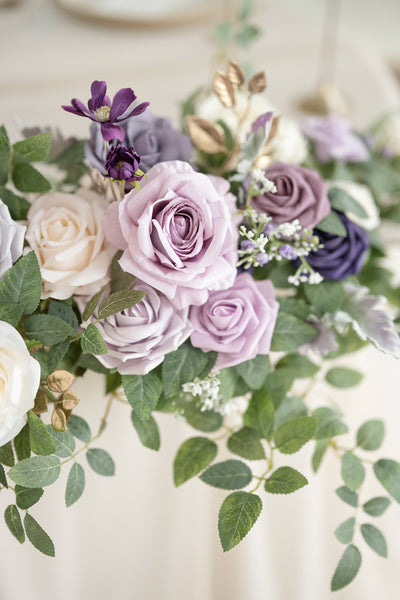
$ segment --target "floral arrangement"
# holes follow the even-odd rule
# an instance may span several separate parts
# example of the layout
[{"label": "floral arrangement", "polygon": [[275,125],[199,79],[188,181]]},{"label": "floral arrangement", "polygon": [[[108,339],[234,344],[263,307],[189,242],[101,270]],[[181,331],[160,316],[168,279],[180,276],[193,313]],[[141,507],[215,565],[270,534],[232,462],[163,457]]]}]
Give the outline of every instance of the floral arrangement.
[{"label": "floral arrangement", "polygon": [[[5,510],[5,523],[19,543],[27,539],[44,554],[54,556],[54,544],[30,511],[59,476],[62,467],[70,465],[65,494],[67,508],[77,501],[85,489],[85,472],[80,460],[85,451],[88,464],[98,475],[114,475],[114,462],[108,452],[95,446],[105,427],[112,401],[129,404],[133,425],[143,445],[157,451],[161,443],[155,415],[159,411],[183,417],[199,434],[185,441],[177,451],[173,469],[176,487],[197,475],[206,484],[229,491],[219,512],[218,527],[223,551],[230,550],[244,538],[255,523],[269,494],[290,494],[309,484],[305,476],[290,465],[290,457],[308,443],[314,444],[312,467],[318,472],[326,452],[333,451],[339,459],[343,485],[335,492],[349,507],[350,517],[335,530],[336,539],[347,546],[330,583],[335,591],[351,582],[361,565],[361,552],[352,540],[357,525],[366,544],[383,557],[388,553],[384,536],[376,526],[363,520],[381,515],[393,500],[400,503],[400,463],[384,457],[370,462],[367,452],[379,449],[384,437],[384,424],[379,418],[362,423],[349,447],[340,442],[349,429],[343,414],[327,402],[319,407],[309,399],[312,386],[318,377],[337,389],[357,385],[364,375],[343,365],[339,358],[368,344],[396,357],[400,351],[395,319],[400,305],[400,288],[392,285],[392,273],[380,264],[386,250],[377,230],[381,219],[400,220],[400,151],[388,142],[385,119],[363,134],[353,132],[347,121],[335,115],[307,119],[302,130],[272,107],[265,94],[266,75],[259,71],[247,79],[241,67],[230,60],[226,72],[217,71],[212,89],[194,93],[182,106],[183,132],[176,130],[169,121],[151,113],[129,88],[119,90],[111,102],[104,81],[94,81],[87,106],[75,98],[64,110],[92,121],[88,140],[64,139],[58,132],[25,130],[25,138],[11,145],[4,126],[0,130],[0,485],[15,497]],[[108,404],[98,432],[95,436],[79,413],[79,399],[70,386],[88,370],[103,374]],[[368,467],[382,485],[382,497],[365,498],[361,490]],[[216,461],[220,444],[226,444],[232,459]]]}]

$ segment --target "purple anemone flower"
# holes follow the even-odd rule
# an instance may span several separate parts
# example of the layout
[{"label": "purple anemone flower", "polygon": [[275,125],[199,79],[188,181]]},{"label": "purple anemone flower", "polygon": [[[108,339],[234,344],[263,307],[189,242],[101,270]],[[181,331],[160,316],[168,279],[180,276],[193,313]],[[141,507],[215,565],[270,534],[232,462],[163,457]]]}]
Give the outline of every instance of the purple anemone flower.
[{"label": "purple anemone flower", "polygon": [[105,163],[106,173],[102,173],[104,177],[109,177],[118,180],[122,180],[128,183],[132,183],[134,181],[139,181],[143,176],[143,172],[136,173],[138,172],[140,161],[140,156],[136,153],[132,147],[126,148],[122,146],[111,146],[107,154]]},{"label": "purple anemone flower", "polygon": [[129,107],[136,100],[136,96],[131,88],[125,88],[118,90],[111,104],[110,98],[106,95],[107,85],[105,81],[94,81],[91,86],[91,97],[88,101],[87,108],[82,102],[75,98],[71,100],[71,106],[62,105],[63,109],[76,115],[86,117],[101,124],[101,132],[105,141],[110,141],[113,139],[124,140],[125,134],[124,130],[118,123],[144,112],[148,106],[150,102],[145,102],[135,106],[133,110],[128,112]]}]

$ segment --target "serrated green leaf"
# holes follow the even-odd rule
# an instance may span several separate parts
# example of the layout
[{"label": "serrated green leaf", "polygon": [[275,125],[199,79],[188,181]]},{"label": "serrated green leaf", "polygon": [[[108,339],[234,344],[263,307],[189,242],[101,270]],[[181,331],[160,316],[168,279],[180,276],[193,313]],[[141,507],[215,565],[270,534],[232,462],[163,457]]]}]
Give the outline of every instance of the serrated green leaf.
[{"label": "serrated green leaf", "polygon": [[308,480],[299,472],[291,467],[285,466],[279,468],[275,471],[272,474],[265,482],[264,488],[266,492],[274,494],[288,494],[292,493],[308,484]]},{"label": "serrated green leaf", "polygon": [[316,337],[317,331],[313,326],[290,314],[279,312],[275,326],[271,344],[271,351],[281,351],[289,353],[294,351],[300,346],[310,341]]},{"label": "serrated green leaf", "polygon": [[325,439],[317,440],[316,442],[314,451],[312,457],[312,467],[314,472],[317,473],[322,463],[322,461],[330,442],[326,437]]},{"label": "serrated green leaf", "polygon": [[31,515],[27,513],[24,519],[24,524],[25,530],[27,537],[34,547],[44,554],[48,556],[55,556],[55,550],[54,545],[52,541],[48,535]]},{"label": "serrated green leaf", "polygon": [[74,437],[85,443],[90,442],[91,438],[91,431],[89,426],[87,422],[81,417],[73,414],[70,418],[67,423],[67,427]]},{"label": "serrated green leaf", "polygon": [[13,192],[6,188],[0,188],[0,198],[8,208],[11,218],[15,221],[21,220],[25,220],[27,216],[28,211],[30,207],[30,203],[22,196],[18,196]]},{"label": "serrated green leaf", "polygon": [[363,506],[363,510],[368,514],[375,517],[380,516],[386,511],[389,506],[391,502],[389,498],[385,497],[375,497],[366,502]]},{"label": "serrated green leaf", "polygon": [[0,303],[0,320],[8,323],[16,328],[24,312],[24,308],[22,305],[9,303]]},{"label": "serrated green leaf", "polygon": [[31,455],[30,441],[29,428],[28,424],[26,424],[14,439],[14,446],[18,460],[20,461],[24,459],[29,458]]},{"label": "serrated green leaf", "polygon": [[160,447],[160,435],[158,427],[156,422],[152,416],[144,422],[138,417],[133,410],[131,414],[131,419],[134,426],[141,442],[145,447],[158,451]]},{"label": "serrated green leaf", "polygon": [[25,314],[30,314],[36,309],[40,301],[42,288],[41,283],[41,274],[39,265],[35,253],[31,251],[17,261],[4,275],[0,283],[0,303],[6,303],[19,304],[23,306]]},{"label": "serrated green leaf", "polygon": [[306,406],[301,398],[296,396],[290,396],[283,399],[283,400],[275,412],[274,429],[278,428],[286,421],[292,418],[300,416],[307,416],[308,411]]},{"label": "serrated green leaf", "polygon": [[330,439],[334,437],[348,432],[348,426],[339,420],[340,415],[338,412],[326,407],[321,407],[312,412],[312,416],[318,419],[316,431],[314,435],[314,439],[321,439],[328,438]]},{"label": "serrated green leaf", "polygon": [[17,463],[8,473],[9,477],[16,483],[25,487],[36,488],[50,485],[56,481],[60,474],[61,469],[59,459],[54,456],[37,456],[25,459],[24,459]]},{"label": "serrated green leaf", "polygon": [[249,467],[244,463],[240,461],[231,459],[208,467],[200,476],[200,478],[203,482],[216,488],[232,490],[239,489],[247,486],[252,481],[252,473]]},{"label": "serrated green leaf", "polygon": [[87,460],[90,466],[97,474],[105,476],[113,476],[115,473],[115,467],[114,462],[112,458],[109,453],[102,449],[94,448],[89,448],[86,454]]},{"label": "serrated green leaf", "polygon": [[14,151],[21,155],[27,160],[32,162],[35,161],[41,161],[45,159],[50,149],[51,143],[51,132],[47,132],[36,135],[15,143],[13,146]]},{"label": "serrated green leaf", "polygon": [[298,298],[285,297],[279,299],[280,311],[283,313],[291,314],[295,316],[304,321],[309,317],[312,311],[311,307],[304,302]]},{"label": "serrated green leaf", "polygon": [[36,314],[27,318],[25,322],[25,331],[28,337],[32,339],[36,339],[42,342],[46,345],[52,345],[64,341],[65,339],[73,334],[73,328],[67,323],[61,319],[52,315],[40,314]]},{"label": "serrated green leaf", "polygon": [[231,435],[227,443],[228,448],[231,452],[249,460],[258,460],[265,459],[265,452],[262,444],[259,438],[257,431],[249,427],[243,427],[243,428]]},{"label": "serrated green leaf", "polygon": [[185,441],[179,448],[174,461],[174,481],[176,488],[196,475],[207,467],[214,459],[217,453],[217,448],[216,444],[207,438],[201,437],[196,437]]},{"label": "serrated green leaf", "polygon": [[152,410],[156,407],[157,403],[162,391],[162,383],[159,377],[155,373],[151,372],[145,375],[122,375],[122,381],[123,389],[129,403],[139,418],[144,421],[150,418]]},{"label": "serrated green leaf", "polygon": [[361,524],[360,528],[362,535],[364,539],[371,549],[375,551],[379,555],[386,558],[388,554],[387,550],[387,546],[385,538],[381,532],[376,527],[371,524]]},{"label": "serrated green leaf", "polygon": [[85,308],[82,314],[82,317],[84,321],[88,320],[95,310],[103,294],[110,284],[108,282],[105,286],[90,299]]},{"label": "serrated green leaf", "polygon": [[296,452],[307,442],[314,436],[317,423],[317,419],[310,417],[302,416],[300,417],[296,417],[286,422],[277,429],[274,433],[273,439],[279,451],[285,454],[291,454]]},{"label": "serrated green leaf", "polygon": [[202,410],[200,406],[197,405],[195,401],[189,402],[184,401],[183,405],[184,417],[189,424],[196,429],[205,432],[212,432],[217,430],[222,426],[223,418],[221,414],[211,410]]},{"label": "serrated green leaf", "polygon": [[336,494],[338,495],[341,500],[353,507],[357,507],[358,503],[358,497],[357,493],[351,490],[347,487],[345,486],[341,486],[336,490]]},{"label": "serrated green leaf", "polygon": [[17,506],[13,505],[9,505],[5,511],[4,518],[7,526],[12,534],[17,540],[18,542],[23,543],[25,540],[25,535],[20,516]]},{"label": "serrated green leaf", "polygon": [[73,309],[67,304],[63,302],[59,301],[51,301],[48,310],[48,314],[55,316],[63,320],[69,324],[73,329],[74,333],[75,333],[79,325],[77,317]]},{"label": "serrated green leaf", "polygon": [[110,370],[102,365],[93,355],[87,354],[81,354],[78,360],[78,366],[87,369],[91,370],[97,373],[106,374],[106,375],[110,373]]},{"label": "serrated green leaf", "polygon": [[351,517],[346,520],[337,527],[334,533],[339,542],[346,544],[350,543],[353,539],[355,526],[355,517]]},{"label": "serrated green leaf", "polygon": [[8,488],[8,484],[6,476],[5,470],[2,464],[0,462],[0,484],[6,488]]},{"label": "serrated green leaf", "polygon": [[276,365],[275,369],[285,369],[286,372],[290,372],[291,377],[294,379],[303,378],[307,378],[311,377],[317,373],[320,368],[316,365],[309,359],[306,356],[298,354],[288,354],[279,361]]},{"label": "serrated green leaf", "polygon": [[334,367],[327,372],[325,376],[326,381],[331,385],[338,388],[347,388],[352,387],[358,385],[363,378],[363,374],[355,370],[343,367]]},{"label": "serrated green leaf", "polygon": [[18,190],[24,193],[43,193],[48,191],[51,189],[51,185],[43,175],[28,163],[24,162],[16,162],[12,170],[12,179],[15,186]]},{"label": "serrated green leaf", "polygon": [[27,488],[16,484],[15,488],[16,498],[16,502],[18,507],[25,510],[29,508],[38,502],[42,496],[45,491],[41,488]]},{"label": "serrated green leaf", "polygon": [[67,507],[69,507],[77,501],[81,496],[84,490],[85,484],[85,475],[84,470],[80,464],[74,463],[71,468],[68,477],[66,486],[65,497],[65,502]]},{"label": "serrated green leaf", "polygon": [[343,212],[347,213],[348,212],[362,219],[366,218],[368,216],[364,208],[347,192],[339,187],[335,187],[333,183],[333,186],[329,189],[328,194],[329,199],[331,204],[334,209]]},{"label": "serrated green leaf", "polygon": [[357,433],[357,445],[361,448],[368,451],[373,451],[379,449],[382,444],[385,434],[383,421],[379,420],[369,420],[362,425],[359,429]]},{"label": "serrated green leaf", "polygon": [[122,251],[118,251],[115,255],[111,263],[111,292],[117,292],[115,291],[130,289],[135,279],[135,276],[122,270],[119,261],[120,257],[121,259]]},{"label": "serrated green leaf", "polygon": [[51,350],[48,354],[48,358],[47,362],[48,372],[51,373],[56,370],[67,353],[71,343],[69,339],[59,343],[52,346]]},{"label": "serrated green leaf", "polygon": [[10,165],[11,157],[11,148],[6,130],[3,124],[0,128],[0,185],[4,185],[7,184]]},{"label": "serrated green leaf", "polygon": [[98,311],[98,318],[103,319],[127,309],[128,309],[140,302],[146,294],[146,292],[141,290],[119,290],[111,294],[101,302]]},{"label": "serrated green leaf", "polygon": [[352,491],[357,491],[363,482],[365,477],[365,470],[360,460],[352,454],[350,452],[346,452],[342,457],[341,468],[341,472],[342,478],[347,487]]},{"label": "serrated green leaf", "polygon": [[338,215],[335,211],[331,211],[323,220],[318,223],[317,228],[318,230],[342,237],[347,237],[347,231],[345,227],[340,219]]},{"label": "serrated green leaf", "polygon": [[56,447],[53,439],[47,430],[46,426],[42,420],[30,410],[27,414],[28,420],[30,443],[31,450],[38,455],[49,455],[55,453]]},{"label": "serrated green leaf", "polygon": [[400,504],[400,464],[394,460],[388,459],[381,459],[374,464],[374,472],[377,478],[389,494]]},{"label": "serrated green leaf", "polygon": [[246,536],[257,520],[262,509],[262,502],[258,495],[241,491],[231,493],[226,499],[225,499],[219,512],[218,527],[221,544],[224,552],[230,550],[234,547]]},{"label": "serrated green leaf", "polygon": [[[55,443],[55,447],[54,454],[59,457],[64,458],[71,456],[75,449],[75,440],[70,430],[68,429],[63,432],[54,430],[52,426],[48,425],[47,427],[48,431]],[[73,419],[73,424],[77,421]],[[71,415],[71,418],[76,416],[75,415]],[[90,431],[89,433],[89,441],[90,439]]]},{"label": "serrated green leaf", "polygon": [[261,388],[264,383],[269,371],[269,360],[267,355],[257,355],[255,358],[236,365],[236,370],[251,390],[257,390]]},{"label": "serrated green leaf", "polygon": [[253,429],[258,432],[258,436],[269,440],[273,429],[275,412],[273,401],[269,395],[263,390],[258,390],[253,393],[247,409],[243,416],[243,421],[244,425]]},{"label": "serrated green leaf", "polygon": [[352,544],[350,544],[345,550],[334,573],[331,583],[331,590],[336,591],[346,586],[354,579],[358,572],[361,565],[361,555],[357,547]]},{"label": "serrated green leaf", "polygon": [[13,450],[11,441],[0,447],[0,463],[10,467],[14,466],[15,462]]},{"label": "serrated green leaf", "polygon": [[[209,353],[202,352],[199,348],[194,348],[187,341],[175,351],[166,355],[162,367],[163,390],[165,397],[172,396],[181,391],[182,384],[188,382],[193,381],[196,377],[205,376],[204,371],[208,367],[210,358]],[[213,359],[215,353],[212,353],[211,358]]]},{"label": "serrated green leaf", "polygon": [[94,324],[90,323],[87,327],[84,332],[80,340],[81,346],[83,351],[89,354],[98,355],[102,355],[107,353],[108,351],[106,344],[103,339],[101,334]]}]

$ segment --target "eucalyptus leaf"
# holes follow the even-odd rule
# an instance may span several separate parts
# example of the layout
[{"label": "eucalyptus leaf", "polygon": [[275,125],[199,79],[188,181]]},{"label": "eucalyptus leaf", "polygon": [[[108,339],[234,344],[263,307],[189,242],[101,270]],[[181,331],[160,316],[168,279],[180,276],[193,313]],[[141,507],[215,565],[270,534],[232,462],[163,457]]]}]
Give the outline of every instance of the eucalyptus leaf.
[{"label": "eucalyptus leaf", "polygon": [[357,433],[357,445],[364,450],[371,451],[379,449],[382,444],[384,437],[384,424],[382,420],[369,420],[362,425],[359,429]]},{"label": "eucalyptus leaf", "polygon": [[388,554],[387,550],[387,546],[385,538],[381,532],[374,525],[370,524],[361,524],[360,529],[363,537],[369,547],[373,550],[379,555],[386,558]]},{"label": "eucalyptus leaf", "polygon": [[365,477],[365,470],[360,460],[351,453],[347,452],[342,455],[341,472],[342,478],[347,487],[352,491],[355,491],[359,489],[363,482]]},{"label": "eucalyptus leaf", "polygon": [[[81,417],[73,413],[67,423],[67,427],[71,434],[76,438],[85,443],[89,443],[92,437],[90,428],[87,422]],[[60,451],[60,445],[57,450]]]},{"label": "eucalyptus leaf", "polygon": [[347,487],[345,486],[341,486],[336,490],[336,494],[338,495],[341,500],[353,507],[357,507],[358,503],[358,497],[357,493],[351,490]]},{"label": "eucalyptus leaf", "polygon": [[363,510],[368,514],[375,517],[380,516],[385,512],[391,503],[390,499],[386,497],[375,497],[363,504]]},{"label": "eucalyptus leaf", "polygon": [[329,446],[329,442],[330,442],[328,438],[324,438],[316,441],[315,448],[312,457],[312,467],[314,472],[317,473],[322,463],[322,461]]},{"label": "eucalyptus leaf", "polygon": [[363,378],[363,374],[355,370],[343,367],[333,367],[326,373],[325,378],[328,383],[334,387],[341,388],[346,388],[353,387],[359,384]]},{"label": "eucalyptus leaf", "polygon": [[85,484],[85,475],[84,470],[81,465],[77,463],[73,463],[68,476],[65,493],[65,503],[68,508],[77,501],[81,496],[84,490]]},{"label": "eucalyptus leaf", "polygon": [[90,466],[97,474],[105,476],[113,476],[115,473],[115,467],[114,462],[112,458],[109,453],[102,449],[96,448],[89,448],[86,453],[86,457],[88,462]]},{"label": "eucalyptus leaf", "polygon": [[338,526],[334,533],[339,542],[346,544],[350,543],[353,539],[355,526],[355,517],[351,517],[346,520]]},{"label": "eucalyptus leaf", "polygon": [[390,459],[381,459],[374,464],[374,472],[377,478],[389,494],[400,504],[400,463]]},{"label": "eucalyptus leaf", "polygon": [[34,457],[23,459],[10,469],[8,473],[9,477],[16,483],[24,487],[37,488],[50,485],[58,479],[61,470],[59,458],[52,456],[34,456]]},{"label": "eucalyptus leaf", "polygon": [[15,489],[16,499],[16,503],[18,507],[25,510],[29,508],[38,502],[42,496],[45,491],[41,488],[27,488],[16,484]]},{"label": "eucalyptus leaf", "polygon": [[24,525],[26,534],[29,540],[35,548],[37,548],[39,551],[48,556],[55,556],[55,550],[54,545],[52,541],[48,535],[31,515],[27,513],[24,519]]},{"label": "eucalyptus leaf", "polygon": [[356,546],[351,543],[345,550],[334,573],[331,583],[331,590],[336,591],[345,587],[354,579],[358,572],[361,565],[361,560],[362,560],[360,552]]},{"label": "eucalyptus leaf", "polygon": [[21,519],[19,511],[16,505],[8,505],[5,511],[4,518],[7,526],[12,534],[17,540],[18,542],[23,543],[25,540],[25,533],[23,528]]}]

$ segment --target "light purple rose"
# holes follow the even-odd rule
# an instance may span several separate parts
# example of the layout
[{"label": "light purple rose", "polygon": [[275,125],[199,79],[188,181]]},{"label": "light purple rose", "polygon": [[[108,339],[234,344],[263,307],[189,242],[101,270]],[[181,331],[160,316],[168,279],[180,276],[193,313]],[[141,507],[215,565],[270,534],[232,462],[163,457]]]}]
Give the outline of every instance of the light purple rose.
[{"label": "light purple rose", "polygon": [[194,171],[188,163],[176,161],[161,163],[152,168],[142,181],[140,193],[134,189],[122,200],[111,204],[104,216],[103,226],[106,237],[112,245],[124,251],[119,263],[124,270],[164,293],[178,309],[191,304],[199,305],[206,301],[211,290],[224,289],[232,285],[236,274],[237,250],[237,230],[233,225],[232,216],[235,210],[235,197],[229,193],[229,184],[225,179],[205,175]]},{"label": "light purple rose", "polygon": [[253,208],[260,213],[265,213],[272,218],[275,224],[280,224],[298,219],[302,228],[312,228],[331,212],[331,208],[327,193],[327,186],[317,171],[286,163],[277,162],[265,170],[265,176],[274,182],[277,189],[276,193],[266,192],[252,198],[251,203]]},{"label": "light purple rose", "polygon": [[348,162],[361,162],[368,161],[370,157],[368,150],[364,142],[351,131],[351,127],[348,120],[336,115],[331,115],[327,117],[311,117],[306,120],[302,127],[303,134],[314,143],[316,157],[321,163],[325,163],[331,160],[338,160]]},{"label": "light purple rose", "polygon": [[206,303],[199,307],[195,306],[191,308],[189,317],[194,330],[191,336],[192,345],[200,348],[205,352],[213,350],[219,353],[214,369],[218,369],[233,366],[253,358],[259,354],[268,354],[279,308],[275,298],[274,288],[270,281],[255,281],[247,272],[238,275],[232,287],[226,290],[212,292]]},{"label": "light purple rose", "polygon": [[0,199],[0,278],[4,275],[7,270],[10,269],[14,262],[22,255],[24,242],[24,236],[26,228],[20,224],[12,220],[7,206]]},{"label": "light purple rose", "polygon": [[[192,328],[188,320],[188,308],[177,310],[165,296],[139,280],[135,280],[132,289],[143,290],[147,293],[142,300],[134,306],[100,321],[96,325],[107,345],[108,353],[96,357],[106,368],[117,368],[119,373],[124,374],[144,375],[161,363],[167,353],[174,351],[190,336]],[[97,321],[97,311],[91,317],[91,321]]]}]

